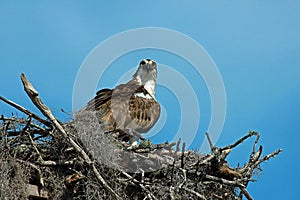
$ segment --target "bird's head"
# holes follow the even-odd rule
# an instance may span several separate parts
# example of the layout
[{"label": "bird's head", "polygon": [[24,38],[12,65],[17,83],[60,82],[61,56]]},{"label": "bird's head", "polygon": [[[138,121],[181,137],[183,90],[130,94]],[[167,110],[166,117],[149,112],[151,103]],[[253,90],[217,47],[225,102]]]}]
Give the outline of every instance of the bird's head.
[{"label": "bird's head", "polygon": [[148,81],[156,81],[157,73],[157,65],[155,61],[153,60],[147,59],[143,59],[140,63],[138,69],[134,75],[132,76],[137,79],[137,80],[141,85],[145,85]]},{"label": "bird's head", "polygon": [[152,96],[154,97],[155,93],[156,80],[157,74],[157,65],[155,61],[150,59],[143,59],[140,63],[138,68],[136,72],[133,76],[139,84],[143,85],[151,95]]}]

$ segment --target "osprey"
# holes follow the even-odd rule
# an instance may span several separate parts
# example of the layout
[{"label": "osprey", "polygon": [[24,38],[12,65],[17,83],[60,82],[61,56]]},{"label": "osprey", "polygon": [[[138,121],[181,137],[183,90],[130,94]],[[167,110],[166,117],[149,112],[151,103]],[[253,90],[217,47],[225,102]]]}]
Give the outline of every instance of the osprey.
[{"label": "osprey", "polygon": [[125,133],[125,135],[129,136],[129,140],[132,145],[130,146],[136,146],[138,138],[141,138],[140,133],[148,132],[158,120],[160,113],[160,106],[155,98],[155,94],[157,71],[157,65],[155,61],[148,59],[144,59],[139,63],[139,67],[131,80],[125,84],[121,84],[112,89],[103,89],[97,92],[95,97],[90,101],[87,104],[82,110],[85,111],[96,111],[96,115],[100,122],[101,126],[105,132],[118,132]]}]

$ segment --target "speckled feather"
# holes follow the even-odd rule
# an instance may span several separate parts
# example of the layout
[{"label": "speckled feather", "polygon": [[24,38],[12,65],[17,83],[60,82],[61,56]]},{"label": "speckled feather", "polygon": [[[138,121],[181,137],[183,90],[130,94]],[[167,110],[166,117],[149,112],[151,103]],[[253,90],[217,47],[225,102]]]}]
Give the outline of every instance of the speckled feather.
[{"label": "speckled feather", "polygon": [[121,130],[128,133],[132,131],[140,133],[144,133],[150,130],[159,118],[160,112],[160,106],[158,102],[153,98],[144,98],[136,96],[135,94],[140,93],[144,94],[144,96],[150,95],[146,89],[142,86],[134,79],[127,83],[119,85],[113,90],[109,89],[103,89],[97,92],[96,97],[90,101],[84,109],[85,110],[96,110],[101,123],[103,128],[107,131],[111,131],[117,129]]}]

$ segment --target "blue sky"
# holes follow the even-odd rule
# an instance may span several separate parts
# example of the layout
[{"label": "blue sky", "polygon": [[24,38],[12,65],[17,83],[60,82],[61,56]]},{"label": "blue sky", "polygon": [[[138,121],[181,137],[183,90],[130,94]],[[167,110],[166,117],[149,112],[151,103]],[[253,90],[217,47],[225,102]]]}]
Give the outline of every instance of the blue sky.
[{"label": "blue sky", "polygon": [[[276,158],[262,165],[264,170],[257,183],[250,184],[249,190],[256,199],[286,199],[296,199],[298,186],[297,167],[300,163],[298,150],[300,113],[300,24],[300,1],[249,1],[241,3],[240,1],[185,1],[153,1],[148,3],[141,1],[111,1],[107,2],[93,1],[86,2],[82,1],[63,2],[57,1],[32,1],[28,3],[24,1],[0,1],[0,95],[19,103],[31,110],[38,112],[24,94],[19,76],[23,71],[34,85],[47,105],[62,119],[67,120],[67,116],[60,113],[60,108],[72,112],[72,95],[74,82],[78,71],[86,56],[99,44],[111,36],[130,29],[148,27],[161,27],[175,30],[187,35],[202,45],[217,65],[224,83],[227,99],[227,110],[225,124],[220,138],[217,143],[221,146],[229,144],[248,132],[249,128],[261,132],[261,143],[264,147],[264,154],[280,148],[285,151]],[[99,89],[103,87],[113,87],[124,71],[136,66],[142,57],[150,57],[161,63],[175,68],[188,79],[199,97],[201,118],[197,135],[195,141],[191,147],[197,149],[201,143],[209,122],[211,113],[209,93],[202,78],[192,76],[194,72],[185,60],[167,52],[148,49],[124,54],[114,61],[99,84]],[[172,91],[159,85],[156,98],[161,101],[167,113],[165,125],[159,134],[152,139],[156,141],[165,140],[177,131],[180,118],[179,103]],[[247,142],[229,157],[230,164],[234,166],[239,162],[243,163],[251,151],[251,143]],[[12,108],[0,102],[0,112],[6,114],[14,112]],[[120,69],[121,65],[128,68]]]}]

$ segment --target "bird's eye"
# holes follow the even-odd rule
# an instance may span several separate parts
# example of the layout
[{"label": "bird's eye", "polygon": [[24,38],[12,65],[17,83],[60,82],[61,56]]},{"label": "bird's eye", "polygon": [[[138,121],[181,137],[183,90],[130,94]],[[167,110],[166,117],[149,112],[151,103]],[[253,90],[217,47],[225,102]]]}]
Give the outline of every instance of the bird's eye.
[{"label": "bird's eye", "polygon": [[145,65],[146,63],[143,59],[140,63],[140,65]]},{"label": "bird's eye", "polygon": [[152,66],[156,66],[157,65],[155,61],[152,61]]}]

